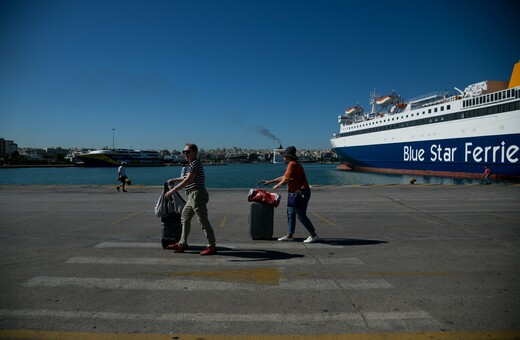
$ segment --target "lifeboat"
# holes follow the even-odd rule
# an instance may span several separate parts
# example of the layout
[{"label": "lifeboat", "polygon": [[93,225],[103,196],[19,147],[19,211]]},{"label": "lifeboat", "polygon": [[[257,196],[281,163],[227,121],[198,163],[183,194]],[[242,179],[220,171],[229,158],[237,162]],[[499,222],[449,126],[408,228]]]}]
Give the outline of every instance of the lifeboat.
[{"label": "lifeboat", "polygon": [[355,114],[361,112],[361,111],[360,107],[356,106],[352,107],[351,107],[344,112],[348,115],[350,115]]},{"label": "lifeboat", "polygon": [[407,106],[407,103],[404,103],[400,102],[402,103],[397,103],[396,105],[398,108],[403,109]]},{"label": "lifeboat", "polygon": [[376,102],[377,105],[384,106],[395,103],[395,102],[397,99],[396,97],[389,95],[387,96],[379,97],[377,101]]}]

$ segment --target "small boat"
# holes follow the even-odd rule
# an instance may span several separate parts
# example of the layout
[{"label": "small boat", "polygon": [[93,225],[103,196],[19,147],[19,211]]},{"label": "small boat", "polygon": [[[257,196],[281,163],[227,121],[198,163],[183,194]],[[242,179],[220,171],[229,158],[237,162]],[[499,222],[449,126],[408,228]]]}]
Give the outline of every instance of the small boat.
[{"label": "small boat", "polygon": [[398,98],[392,95],[386,95],[388,96],[379,97],[376,102],[376,104],[384,107],[389,105],[397,103],[398,99]]},{"label": "small boat", "polygon": [[351,115],[362,112],[362,108],[358,106],[354,106],[352,107],[351,107],[345,111],[345,114],[350,115]]}]

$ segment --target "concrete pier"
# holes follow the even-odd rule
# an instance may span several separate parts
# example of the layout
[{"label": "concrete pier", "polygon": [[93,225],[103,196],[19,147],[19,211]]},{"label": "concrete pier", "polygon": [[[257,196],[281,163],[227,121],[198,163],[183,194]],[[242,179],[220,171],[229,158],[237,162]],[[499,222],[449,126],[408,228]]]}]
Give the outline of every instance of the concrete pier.
[{"label": "concrete pier", "polygon": [[[218,255],[205,257],[199,255],[207,241],[194,218],[187,252],[178,254],[162,249],[160,242],[161,224],[152,209],[163,188],[129,186],[127,194],[107,186],[0,186],[0,338],[26,339],[318,339],[520,339],[520,185],[392,185],[379,186],[313,187],[308,213],[322,240],[313,244],[301,243],[308,235],[302,224],[297,224],[294,242],[279,242],[275,240],[252,240],[249,234],[247,189],[210,189],[209,216],[217,237]],[[275,209],[275,238],[286,234],[286,192],[278,191],[283,196],[281,205]]]}]

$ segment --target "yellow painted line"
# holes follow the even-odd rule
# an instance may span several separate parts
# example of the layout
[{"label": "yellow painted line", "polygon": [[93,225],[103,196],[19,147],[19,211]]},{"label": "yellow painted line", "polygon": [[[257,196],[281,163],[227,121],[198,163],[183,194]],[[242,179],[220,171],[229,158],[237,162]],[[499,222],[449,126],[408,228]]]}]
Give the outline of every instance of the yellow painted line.
[{"label": "yellow painted line", "polygon": [[227,221],[228,215],[228,213],[225,213],[222,219],[219,224],[219,228],[223,228],[225,225]]},{"label": "yellow painted line", "polygon": [[215,335],[201,334],[197,335],[191,334],[136,334],[102,333],[72,332],[35,331],[29,330],[0,330],[0,338],[19,339],[46,340],[150,340],[158,339],[179,340],[290,340],[402,340],[516,340],[520,339],[520,331],[475,331],[431,332],[362,333],[344,334],[318,335]]},{"label": "yellow painted line", "polygon": [[112,221],[112,225],[113,225],[117,224],[134,216],[142,212],[142,210],[140,211],[138,211],[129,215],[125,217],[120,219],[113,222]]},{"label": "yellow painted line", "polygon": [[223,281],[232,282],[252,283],[266,285],[279,285],[281,273],[278,268],[260,268],[256,269],[230,270],[191,272],[174,272],[168,273],[169,276],[186,277],[204,277],[211,278]]},{"label": "yellow painted line", "polygon": [[43,216],[48,214],[50,212],[46,212],[37,215],[27,216],[22,217],[7,221],[0,223],[1,224],[6,224],[15,223],[21,221],[35,218]]},{"label": "yellow painted line", "polygon": [[317,213],[316,212],[312,212],[314,215],[326,223],[332,226],[332,227],[336,227],[336,224],[333,222],[323,217]]}]

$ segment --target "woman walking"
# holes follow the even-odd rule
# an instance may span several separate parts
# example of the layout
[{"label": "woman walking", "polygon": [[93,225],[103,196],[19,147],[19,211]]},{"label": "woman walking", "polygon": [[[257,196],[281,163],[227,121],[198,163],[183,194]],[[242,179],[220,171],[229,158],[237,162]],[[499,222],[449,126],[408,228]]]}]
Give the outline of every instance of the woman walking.
[{"label": "woman walking", "polygon": [[191,228],[191,221],[195,214],[196,214],[203,230],[208,240],[208,245],[199,255],[213,255],[217,253],[215,235],[208,218],[207,204],[209,200],[209,196],[205,186],[205,176],[202,164],[198,159],[198,147],[194,144],[186,144],[182,152],[189,163],[186,174],[178,178],[170,179],[167,183],[181,182],[165,194],[166,198],[170,197],[174,192],[185,188],[186,193],[188,198],[181,215],[182,229],[182,234],[178,243],[168,246],[168,249],[174,249],[175,252],[182,253],[189,247],[187,241]]},{"label": "woman walking", "polygon": [[319,238],[312,223],[306,214],[307,208],[311,195],[311,191],[303,167],[298,161],[296,154],[296,148],[293,146],[287,147],[283,155],[286,163],[288,164],[284,175],[272,180],[264,180],[265,184],[277,183],[272,189],[277,189],[287,183],[288,189],[288,195],[296,195],[300,193],[299,197],[294,204],[288,201],[287,213],[288,219],[288,230],[286,235],[278,239],[278,241],[293,241],[293,237],[295,232],[296,216],[308,231],[310,236],[302,242],[307,243],[317,242]]}]

